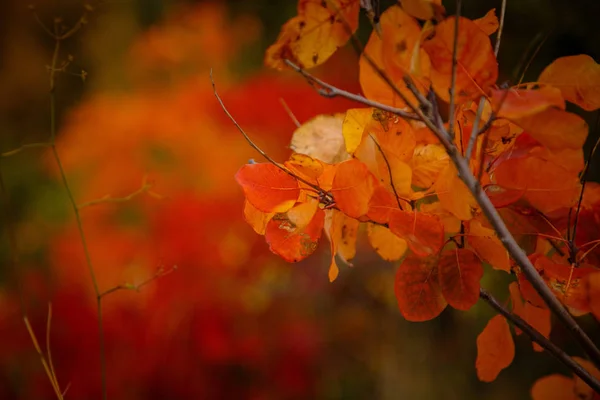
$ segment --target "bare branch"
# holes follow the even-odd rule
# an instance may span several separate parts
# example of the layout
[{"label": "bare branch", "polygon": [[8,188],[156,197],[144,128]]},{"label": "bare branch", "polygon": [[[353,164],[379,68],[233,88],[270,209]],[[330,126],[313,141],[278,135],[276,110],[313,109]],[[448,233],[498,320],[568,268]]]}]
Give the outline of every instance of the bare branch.
[{"label": "bare branch", "polygon": [[141,187],[135,191],[126,196],[120,197],[113,197],[109,195],[104,196],[101,198],[82,203],[77,206],[80,210],[86,207],[88,207],[106,203],[121,203],[130,201],[134,198],[144,193],[147,193],[156,198],[162,198],[162,196],[149,190],[152,188],[152,183],[148,182],[145,175]]},{"label": "bare branch", "polygon": [[496,58],[498,55],[501,41],[504,25],[505,16],[506,10],[507,0],[502,0],[501,10],[500,15],[498,31],[497,31],[495,47],[494,51]]},{"label": "bare branch", "polygon": [[155,274],[138,284],[121,284],[111,288],[101,293],[100,296],[102,298],[110,294],[120,290],[129,290],[140,291],[142,287],[143,287],[157,279],[165,276],[177,270],[177,265],[174,266],[166,270],[161,266]]},{"label": "bare branch", "polygon": [[454,128],[455,108],[456,84],[457,66],[458,62],[457,57],[458,45],[459,27],[459,23],[461,12],[462,0],[456,0],[456,12],[454,28],[452,59],[451,80],[450,92],[449,115],[449,123],[448,134],[451,139],[455,138],[454,137]]},{"label": "bare branch", "polygon": [[335,97],[342,97],[362,104],[371,107],[378,108],[384,111],[386,111],[407,119],[418,120],[422,119],[417,114],[411,113],[398,108],[385,105],[381,103],[372,101],[360,95],[354,94],[338,88],[319,79],[312,75],[289,60],[285,60],[286,64],[306,78],[311,84],[316,84],[318,93],[324,97],[332,98]]},{"label": "bare branch", "polygon": [[568,367],[573,373],[579,377],[595,391],[600,393],[600,382],[579,364],[576,362],[560,348],[545,337],[537,330],[517,315],[510,312],[502,305],[489,293],[483,289],[480,289],[480,298],[487,302],[493,308],[513,324],[527,334],[532,340],[536,342],[552,355]]},{"label": "bare branch", "polygon": [[476,114],[468,144],[467,150],[465,156],[466,159],[470,161],[472,154],[476,141],[477,137],[479,134],[479,125],[482,116],[485,103],[485,97],[481,97]]},{"label": "bare branch", "polygon": [[390,184],[395,196],[399,209],[403,209],[400,202],[400,198],[395,187],[394,181],[393,180],[393,176],[390,164],[383,150],[380,145],[372,134],[368,134],[373,141],[381,154],[383,158],[387,168],[390,181]]}]

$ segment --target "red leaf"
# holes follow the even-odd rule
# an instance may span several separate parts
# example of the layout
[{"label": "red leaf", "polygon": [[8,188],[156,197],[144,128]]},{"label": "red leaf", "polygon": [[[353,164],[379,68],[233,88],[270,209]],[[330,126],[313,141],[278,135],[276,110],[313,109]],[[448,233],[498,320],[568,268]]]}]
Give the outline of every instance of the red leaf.
[{"label": "red leaf", "polygon": [[480,281],[483,275],[483,268],[480,260],[472,250],[456,248],[444,252],[441,257],[438,266],[438,272],[439,280],[443,295],[450,305],[455,308],[461,310],[468,310],[476,303],[479,297]]},{"label": "red leaf", "polygon": [[401,238],[407,241],[409,247],[415,255],[422,256],[428,256],[438,253],[442,247],[444,242],[444,227],[439,218],[435,215],[422,212],[412,212],[395,209],[390,214],[389,227],[392,232]]},{"label": "red leaf", "polygon": [[444,310],[447,305],[437,279],[437,268],[436,263],[437,259],[432,258],[426,259],[408,256],[400,265],[396,274],[395,281],[395,292],[399,308],[404,318],[410,321],[424,321],[432,319],[436,317]]}]

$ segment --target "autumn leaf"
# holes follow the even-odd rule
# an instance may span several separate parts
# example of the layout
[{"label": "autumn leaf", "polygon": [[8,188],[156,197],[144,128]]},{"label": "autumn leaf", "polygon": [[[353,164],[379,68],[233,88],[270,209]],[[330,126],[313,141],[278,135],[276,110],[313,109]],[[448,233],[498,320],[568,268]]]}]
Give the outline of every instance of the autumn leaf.
[{"label": "autumn leaf", "polygon": [[[290,220],[287,213],[276,213],[266,226],[265,237],[271,251],[289,262],[297,262],[302,260],[312,254],[316,248],[324,226],[324,211],[316,207],[314,214],[310,216],[303,211],[295,214],[293,219],[298,218],[298,215],[303,215],[304,219],[300,227]],[[294,214],[293,209],[289,210]]]},{"label": "autumn leaf", "polygon": [[357,109],[349,109],[346,113],[343,123],[342,131],[347,153],[353,154],[360,144],[363,138],[363,133],[367,124],[372,119],[373,109],[371,108],[361,108]]},{"label": "autumn leaf", "polygon": [[425,257],[433,255],[439,252],[443,245],[444,239],[444,227],[437,215],[420,212],[398,210],[394,210],[390,213],[389,224],[390,230],[399,237],[405,240],[412,252],[416,255]]},{"label": "autumn leaf", "polygon": [[284,24],[275,44],[268,48],[265,57],[265,64],[271,68],[282,69],[286,67],[284,60],[288,59],[302,68],[312,68],[326,61],[335,51],[346,43],[358,26],[358,18],[360,6],[359,0],[299,0],[298,5],[298,15]]},{"label": "autumn leaf", "polygon": [[465,221],[472,219],[479,207],[477,202],[465,184],[459,177],[456,168],[453,164],[448,164],[444,170],[440,174],[435,185],[435,190],[442,207],[449,211],[459,219]]},{"label": "autumn leaf", "polygon": [[[489,37],[472,21],[460,16],[459,25],[457,56],[457,68],[455,90],[456,95],[455,99],[458,104],[484,94],[496,81],[498,74],[498,65],[492,49]],[[446,19],[437,26],[433,38],[423,43],[423,47],[429,55],[432,64],[431,75],[432,84],[436,94],[443,100],[449,103],[449,91],[451,86],[452,72],[452,59],[454,43],[455,17],[451,17]]]},{"label": "autumn leaf", "polygon": [[589,281],[589,288],[590,308],[593,315],[598,319],[600,319],[600,272],[590,274],[588,279]]},{"label": "autumn leaf", "polygon": [[438,179],[441,172],[445,169],[449,162],[449,158],[443,146],[436,144],[429,144],[425,145],[417,145],[415,148],[411,164],[412,170],[412,184],[417,187],[424,189],[431,187]]},{"label": "autumn leaf", "polygon": [[477,354],[476,365],[477,375],[480,380],[486,382],[490,382],[494,381],[500,372],[511,364],[514,358],[515,352],[515,347],[508,323],[502,315],[493,316],[477,339]]},{"label": "autumn leaf", "polygon": [[480,260],[472,250],[456,248],[445,251],[441,256],[438,266],[438,274],[440,286],[443,294],[448,303],[453,307],[460,310],[468,310],[479,300],[480,281],[483,275],[483,268]]},{"label": "autumn leaf", "polygon": [[275,213],[266,213],[261,211],[257,209],[247,200],[245,200],[244,205],[244,217],[246,221],[253,229],[257,234],[261,235],[265,235],[266,226]]},{"label": "autumn leaf", "polygon": [[339,164],[334,177],[331,191],[336,202],[338,208],[348,216],[354,218],[358,218],[366,214],[369,210],[369,203],[373,194],[374,188],[373,180],[375,179],[367,168],[365,164],[356,159],[352,159]]},{"label": "autumn leaf", "polygon": [[275,165],[266,163],[248,164],[241,167],[235,176],[235,179],[242,188],[247,199],[257,210],[268,213],[273,212],[281,213],[286,211],[293,207],[299,196],[300,190],[296,179],[283,171]]},{"label": "autumn leaf", "polygon": [[550,107],[556,107],[565,110],[565,102],[559,89],[549,86],[543,86],[537,89],[519,89],[497,90],[493,89],[491,92],[491,104],[492,108],[500,118],[506,118],[515,121],[523,117],[539,113]]},{"label": "autumn leaf", "polygon": [[478,220],[471,220],[469,224],[467,240],[468,240],[468,244],[477,254],[480,257],[488,263],[495,269],[510,272],[510,260],[508,252],[497,236],[494,230],[483,226]]},{"label": "autumn leaf", "polygon": [[531,396],[533,400],[576,400],[575,394],[573,388],[574,383],[573,379],[559,374],[555,374],[547,376],[541,378],[536,381],[531,390]]},{"label": "autumn leaf", "polygon": [[349,159],[350,155],[346,152],[344,144],[344,138],[342,134],[342,125],[344,118],[343,114],[335,115],[320,115],[303,124],[294,131],[290,145],[291,149],[298,153],[306,155],[329,164],[335,164]]},{"label": "autumn leaf", "polygon": [[539,82],[546,83],[551,85],[559,89],[566,100],[579,106],[587,111],[593,111],[600,108],[600,65],[594,61],[594,59],[587,55],[577,55],[558,58],[543,70],[538,79]]},{"label": "autumn leaf", "polygon": [[520,118],[514,122],[522,128],[535,139],[545,146],[552,150],[560,150],[566,148],[580,150],[582,147],[588,135],[588,126],[585,120],[578,115],[556,108],[547,108],[546,110],[532,115]]},{"label": "autumn leaf", "polygon": [[368,223],[368,238],[369,242],[373,248],[379,255],[383,259],[387,261],[396,261],[403,257],[407,249],[407,242],[393,233],[387,228],[383,226],[371,223]]},{"label": "autumn leaf", "polygon": [[367,216],[371,221],[383,224],[387,224],[393,211],[399,209],[398,203],[394,195],[387,190],[381,185],[377,185],[374,190],[369,205]]},{"label": "autumn leaf", "polygon": [[429,20],[434,19],[439,20],[444,17],[445,10],[440,0],[400,0],[401,5],[403,10],[410,15],[418,19],[425,20]]},{"label": "autumn leaf", "polygon": [[413,256],[408,256],[403,261],[398,268],[395,279],[395,293],[400,311],[404,318],[410,321],[426,321],[435,318],[444,310],[447,305],[437,279],[437,273],[436,258],[420,258]]},{"label": "autumn leaf", "polygon": [[[412,104],[417,104],[417,100],[412,93],[406,86],[403,79],[405,75],[411,75],[421,93],[426,93],[429,86],[428,76],[430,67],[428,55],[420,49],[421,35],[421,28],[418,22],[411,16],[402,10],[398,5],[393,5],[383,12],[380,19],[381,35],[373,31],[359,61],[359,80],[364,95],[369,99],[400,108],[408,106],[403,99],[379,75],[366,59],[367,55],[379,69],[383,70],[405,98]],[[418,57],[418,65],[414,66],[413,60]]]},{"label": "autumn leaf", "polygon": [[499,22],[496,14],[495,9],[492,9],[486,13],[486,15],[480,18],[473,21],[487,36],[491,35],[497,31],[499,26]]},{"label": "autumn leaf", "polygon": [[349,264],[349,260],[355,257],[356,249],[356,243],[359,225],[359,221],[349,217],[343,213],[336,210],[331,210],[329,213],[330,217],[327,231],[330,239],[335,245],[337,255],[345,262]]}]

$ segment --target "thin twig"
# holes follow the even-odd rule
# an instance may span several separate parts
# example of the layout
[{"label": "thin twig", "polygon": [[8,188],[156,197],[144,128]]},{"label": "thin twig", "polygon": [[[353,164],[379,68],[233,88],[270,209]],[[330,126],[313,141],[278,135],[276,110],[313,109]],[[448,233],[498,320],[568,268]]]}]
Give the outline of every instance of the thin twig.
[{"label": "thin twig", "polygon": [[395,196],[399,209],[403,209],[400,202],[400,198],[394,184],[392,170],[389,162],[382,148],[376,139],[372,134],[368,134],[373,141],[381,154],[383,158],[387,168],[390,181],[390,184]]},{"label": "thin twig", "polygon": [[502,0],[500,16],[499,23],[498,31],[497,31],[495,47],[494,52],[496,57],[498,56],[501,40],[504,26],[505,16],[506,10],[507,0]]},{"label": "thin twig", "polygon": [[569,368],[573,373],[579,377],[596,392],[600,393],[600,382],[579,364],[575,361],[559,347],[545,337],[537,330],[519,316],[510,312],[502,305],[489,293],[483,289],[480,289],[480,298],[485,301],[500,314],[525,333],[534,341]]},{"label": "thin twig", "polygon": [[153,192],[149,192],[153,184],[147,182],[146,177],[144,177],[143,182],[140,188],[133,192],[128,195],[121,197],[113,197],[109,195],[104,196],[101,198],[82,203],[77,206],[79,210],[83,209],[83,208],[97,205],[107,203],[121,203],[130,201],[137,196],[147,192],[151,193],[152,197],[159,198],[163,197]]},{"label": "thin twig", "polygon": [[459,23],[461,16],[461,12],[462,0],[456,0],[456,12],[454,28],[452,60],[451,79],[450,93],[449,114],[449,123],[448,134],[451,139],[454,139],[454,125],[456,92],[456,79],[458,63],[457,57],[458,47]]},{"label": "thin twig", "polygon": [[32,143],[28,144],[25,144],[19,147],[9,151],[3,152],[5,153],[0,153],[0,157],[2,158],[11,156],[19,153],[27,149],[32,148],[44,148],[51,147],[51,143]]},{"label": "thin twig", "polygon": [[418,120],[422,119],[417,114],[411,113],[401,109],[370,100],[360,95],[354,94],[338,88],[319,79],[298,66],[289,60],[285,60],[285,63],[308,80],[310,83],[318,85],[318,93],[324,97],[332,98],[335,97],[341,97],[366,105],[373,104],[373,106],[392,113],[406,119]]},{"label": "thin twig", "polygon": [[286,112],[292,121],[296,126],[298,129],[301,125],[301,124],[287,104],[283,98],[279,98],[279,100],[283,107]]},{"label": "thin twig", "polygon": [[213,88],[213,92],[221,107],[228,117],[244,137],[249,144],[253,148],[272,164],[287,174],[310,187],[320,194],[326,202],[332,204],[334,203],[332,194],[325,191],[317,185],[314,184],[295,174],[291,171],[277,162],[273,159],[257,145],[252,140],[243,129],[228,110],[217,92],[215,83],[213,78],[212,69],[210,71],[210,77]]},{"label": "thin twig", "polygon": [[111,288],[101,293],[100,296],[102,298],[114,292],[121,290],[132,290],[140,292],[141,288],[157,279],[165,276],[177,270],[177,265],[165,270],[161,267],[154,275],[150,277],[138,284],[121,284]]},{"label": "thin twig", "polygon": [[[534,44],[536,40],[540,40],[540,41],[527,61],[522,72],[519,77],[517,85],[521,84],[524,78],[526,73],[534,59],[542,47],[549,37],[551,32],[552,31],[545,33],[544,37],[540,32],[534,39]],[[524,58],[528,54],[527,50],[524,54]],[[524,61],[524,59],[521,60]],[[540,38],[542,39],[537,39]]]},{"label": "thin twig", "polygon": [[486,100],[484,96],[480,100],[476,114],[468,144],[467,150],[465,156],[466,159],[470,161],[472,154],[479,132],[479,126],[483,112]]}]

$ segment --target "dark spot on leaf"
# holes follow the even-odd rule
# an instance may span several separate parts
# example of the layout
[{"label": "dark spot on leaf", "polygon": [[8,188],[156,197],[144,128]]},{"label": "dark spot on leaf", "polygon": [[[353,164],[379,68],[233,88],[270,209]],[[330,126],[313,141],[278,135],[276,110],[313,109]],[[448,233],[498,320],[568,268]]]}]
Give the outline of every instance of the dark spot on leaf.
[{"label": "dark spot on leaf", "polygon": [[300,21],[299,24],[299,29],[303,29],[306,25],[306,22],[304,21]]},{"label": "dark spot on leaf", "polygon": [[313,63],[316,64],[318,60],[319,56],[318,58],[318,54],[314,53],[316,54],[313,54],[312,59]]},{"label": "dark spot on leaf", "polygon": [[405,52],[407,48],[406,42],[407,41],[403,40],[402,41],[396,44],[396,51],[397,53],[401,53]]},{"label": "dark spot on leaf", "polygon": [[335,22],[335,17],[336,16],[332,15],[329,18],[330,25],[331,24],[333,25]]}]

